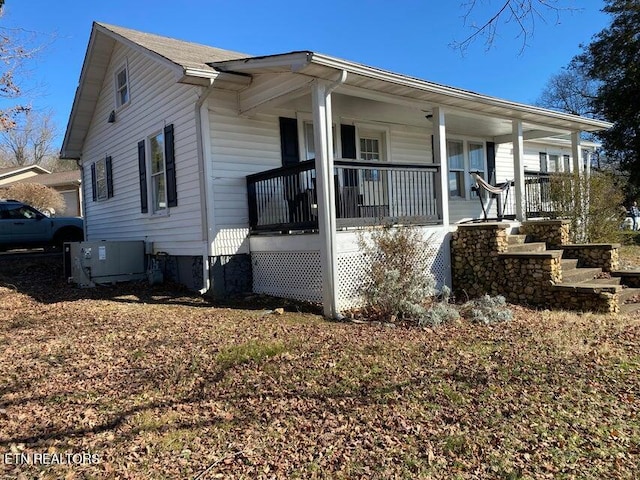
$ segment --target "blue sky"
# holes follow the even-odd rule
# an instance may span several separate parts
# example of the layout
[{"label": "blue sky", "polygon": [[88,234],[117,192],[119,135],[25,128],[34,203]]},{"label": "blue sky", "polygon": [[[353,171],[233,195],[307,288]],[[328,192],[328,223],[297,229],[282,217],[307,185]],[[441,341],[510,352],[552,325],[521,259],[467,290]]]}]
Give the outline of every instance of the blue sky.
[{"label": "blue sky", "polygon": [[[330,0],[312,2],[280,0],[260,1],[181,0],[169,1],[127,0],[90,1],[64,0],[6,0],[4,17],[0,21],[7,28],[18,28],[38,34],[38,42],[49,44],[35,61],[31,62],[26,82],[30,88],[30,100],[36,109],[53,111],[60,142],[65,131],[93,20],[256,55],[272,54],[298,50],[311,50],[440,83],[520,102],[531,103],[540,95],[549,77],[567,64],[594,35],[608,25],[609,17],[600,12],[604,2],[597,0],[557,0],[557,4],[572,9],[560,11],[559,17],[547,11],[546,21],[538,19],[525,51],[521,52],[522,41],[514,24],[501,25],[494,46],[488,51],[482,40],[477,41],[463,55],[449,44],[462,40],[473,31],[464,25],[465,0],[401,0],[391,1]],[[480,24],[498,9],[504,0],[478,0],[470,21]]]}]

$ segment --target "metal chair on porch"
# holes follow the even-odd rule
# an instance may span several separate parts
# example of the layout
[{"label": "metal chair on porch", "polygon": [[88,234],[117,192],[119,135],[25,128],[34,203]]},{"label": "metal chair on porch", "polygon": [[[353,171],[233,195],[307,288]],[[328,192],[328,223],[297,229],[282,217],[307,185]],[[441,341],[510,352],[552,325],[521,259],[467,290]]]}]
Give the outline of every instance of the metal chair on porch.
[{"label": "metal chair on porch", "polygon": [[[505,209],[507,205],[509,192],[512,182],[511,180],[494,185],[492,185],[486,181],[484,179],[479,172],[470,172],[475,184],[471,189],[476,192],[481,205],[485,222],[488,221],[487,214],[487,208],[485,205],[483,198],[482,191],[486,192],[498,200],[497,209],[497,214],[498,220],[502,220]],[[504,192],[504,200],[502,198]]]}]

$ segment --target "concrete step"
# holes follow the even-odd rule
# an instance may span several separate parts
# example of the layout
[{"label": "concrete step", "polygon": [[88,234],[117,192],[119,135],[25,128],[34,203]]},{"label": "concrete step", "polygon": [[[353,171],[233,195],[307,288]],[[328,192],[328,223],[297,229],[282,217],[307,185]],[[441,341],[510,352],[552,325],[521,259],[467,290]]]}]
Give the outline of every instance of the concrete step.
[{"label": "concrete step", "polygon": [[546,244],[543,242],[533,242],[529,243],[522,243],[512,244],[508,245],[507,250],[509,252],[542,252],[546,250]]},{"label": "concrete step", "polygon": [[578,268],[577,267],[578,260],[576,259],[561,259],[561,264],[563,272],[565,272],[571,270]]},{"label": "concrete step", "polygon": [[586,283],[591,280],[595,279],[598,274],[602,273],[602,268],[575,268],[562,273],[562,284],[567,284]]},{"label": "concrete step", "polygon": [[509,245],[522,244],[526,242],[526,235],[520,234],[511,234],[507,236],[507,240]]}]

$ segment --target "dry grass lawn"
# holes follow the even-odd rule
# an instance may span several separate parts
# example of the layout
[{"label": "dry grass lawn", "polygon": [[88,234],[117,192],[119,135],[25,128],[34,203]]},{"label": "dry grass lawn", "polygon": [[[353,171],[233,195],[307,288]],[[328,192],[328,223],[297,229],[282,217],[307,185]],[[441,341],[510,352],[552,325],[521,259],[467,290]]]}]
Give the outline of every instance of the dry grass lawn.
[{"label": "dry grass lawn", "polygon": [[278,316],[260,309],[214,307],[190,295],[140,285],[82,291],[63,285],[54,266],[39,258],[12,264],[0,258],[0,478],[208,478],[504,478],[568,478],[583,479],[638,478],[640,464],[640,318],[538,311],[514,306],[514,321],[490,327],[461,322],[432,330],[425,330],[327,322],[315,314],[290,312]]}]

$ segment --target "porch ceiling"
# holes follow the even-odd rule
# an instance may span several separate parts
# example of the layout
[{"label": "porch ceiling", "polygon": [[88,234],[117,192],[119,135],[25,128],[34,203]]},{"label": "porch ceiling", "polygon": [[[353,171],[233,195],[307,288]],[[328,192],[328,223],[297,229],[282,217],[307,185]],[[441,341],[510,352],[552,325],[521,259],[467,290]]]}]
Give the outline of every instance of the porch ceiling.
[{"label": "porch ceiling", "polygon": [[583,131],[593,132],[610,128],[610,123],[563,113],[483,95],[473,92],[437,84],[312,52],[294,52],[287,54],[211,63],[213,67],[221,71],[255,75],[293,73],[334,81],[338,73],[344,71],[348,73],[346,81],[336,89],[336,93],[402,106],[426,116],[436,106],[445,107],[447,127],[450,131],[485,137],[493,137],[499,142],[509,141],[512,130],[512,120],[523,121],[523,129],[528,139],[560,135],[570,132]]}]

